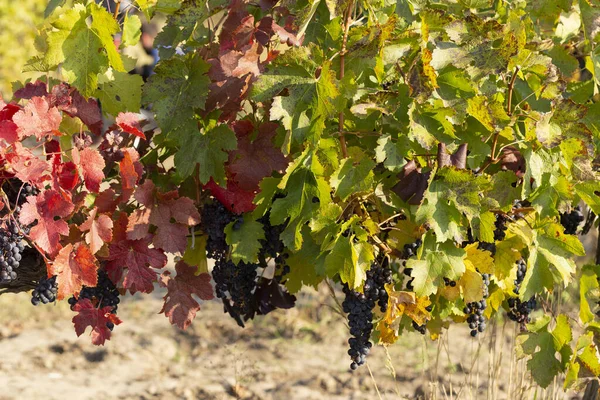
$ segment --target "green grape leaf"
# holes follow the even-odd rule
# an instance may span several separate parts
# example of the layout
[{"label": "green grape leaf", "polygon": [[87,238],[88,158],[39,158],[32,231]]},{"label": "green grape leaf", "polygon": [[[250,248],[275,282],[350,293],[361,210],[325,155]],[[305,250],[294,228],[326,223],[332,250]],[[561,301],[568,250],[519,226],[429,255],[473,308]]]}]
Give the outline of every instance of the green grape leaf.
[{"label": "green grape leaf", "polygon": [[223,0],[218,0],[204,1],[194,0],[181,3],[181,7],[169,16],[163,29],[155,38],[155,45],[161,45],[160,56],[164,59],[172,57],[175,53],[176,47],[182,42],[199,39],[203,36],[208,37],[208,30],[204,25],[207,18],[211,15],[221,10],[223,5],[227,2]]},{"label": "green grape leaf", "polygon": [[393,140],[391,134],[383,134],[377,141],[377,146],[375,150],[376,159],[377,163],[383,163],[388,170],[395,172],[399,172],[406,163],[405,157],[408,155],[410,149],[410,145],[407,137],[403,135],[397,140]]},{"label": "green grape leaf", "polygon": [[321,168],[314,154],[307,151],[296,163],[289,166],[285,176],[281,180],[279,188],[286,190],[286,197],[274,200],[271,211],[271,223],[276,225],[284,223],[289,218],[288,224],[282,234],[282,239],[285,245],[294,251],[300,250],[302,243],[301,226],[310,220],[312,216],[320,207],[330,203],[329,186],[323,178],[313,172]]},{"label": "green grape leaf", "polygon": [[126,14],[123,24],[123,28],[122,41],[123,46],[132,46],[137,45],[139,41],[141,36],[141,22],[140,18],[136,15],[132,14]]},{"label": "green grape leaf", "polygon": [[373,253],[373,247],[369,243],[360,241],[356,244],[354,240],[355,236],[351,235],[346,236],[339,234],[325,260],[325,266],[327,274],[332,277],[339,273],[340,278],[343,283],[347,283],[349,288],[354,289],[359,288],[363,283],[366,278],[366,273],[375,257]]},{"label": "green grape leaf", "polygon": [[527,299],[537,293],[541,293],[546,289],[551,291],[555,284],[561,284],[565,286],[569,283],[575,270],[575,265],[572,256],[583,256],[585,252],[583,245],[576,236],[564,234],[562,226],[550,220],[536,220],[532,230],[523,219],[515,223],[509,225],[508,230],[517,234],[521,237],[531,240],[529,247],[529,257],[527,261],[527,271],[522,284],[521,298]]},{"label": "green grape leaf", "polygon": [[438,287],[443,286],[443,277],[453,280],[459,279],[465,271],[465,265],[464,260],[466,253],[464,249],[458,248],[451,242],[449,241],[438,245],[436,249],[427,251],[423,260],[419,260],[412,258],[407,261],[406,268],[412,268],[411,276],[414,277],[414,290],[417,296],[428,296],[435,293]]},{"label": "green grape leaf", "polygon": [[[564,371],[569,360],[570,356],[570,349],[569,344],[572,339],[572,333],[567,316],[560,314],[557,319],[555,328],[551,331],[549,329],[550,317],[542,318],[535,326],[529,325],[531,331],[517,337],[517,352],[523,355],[530,355],[531,357],[527,364],[536,383],[545,388],[550,384],[558,373]],[[557,351],[560,355],[560,359],[556,358]]]},{"label": "green grape leaf", "polygon": [[598,215],[600,215],[600,181],[589,181],[576,184],[574,188],[578,196]]},{"label": "green grape leaf", "polygon": [[497,101],[488,98],[484,96],[477,96],[468,100],[467,112],[476,119],[486,128],[490,131],[495,131],[502,128],[505,122],[509,121],[510,117],[506,113],[503,104]]},{"label": "green grape leaf", "polygon": [[596,265],[585,265],[582,269],[580,278],[579,279],[579,294],[580,304],[579,317],[584,324],[587,324],[595,319],[595,315],[592,310],[588,296],[594,292],[598,293],[600,286],[598,280],[600,272],[600,266]]},{"label": "green grape leaf", "polygon": [[579,0],[579,6],[581,14],[581,21],[586,41],[590,45],[591,49],[590,55],[591,57],[591,66],[590,70],[594,79],[595,85],[594,90],[594,94],[598,94],[598,88],[600,84],[600,50],[597,46],[597,36],[599,24],[598,22],[600,17],[600,8],[594,0],[591,5],[589,0]]},{"label": "green grape leaf", "polygon": [[183,255],[183,261],[190,266],[194,266],[197,268],[196,275],[204,273],[208,273],[208,266],[206,249],[206,245],[207,237],[204,235],[200,235],[196,234],[194,239],[188,237],[188,243],[185,251]]},{"label": "green grape leaf", "polygon": [[261,223],[255,220],[249,219],[248,215],[241,224],[236,220],[228,224],[225,229],[226,240],[227,244],[231,246],[231,260],[237,264],[241,261],[248,263],[258,263],[258,254],[262,246],[260,240],[266,239],[263,227]]},{"label": "green grape leaf", "polygon": [[299,251],[290,255],[286,262],[290,267],[290,272],[285,275],[286,279],[285,285],[291,293],[298,293],[303,286],[311,286],[316,289],[319,283],[323,280],[325,271],[325,258],[320,247],[313,239],[310,234],[310,229],[305,226],[302,229],[302,236],[305,238]]},{"label": "green grape leaf", "polygon": [[348,158],[344,159],[338,168],[331,177],[331,186],[334,190],[334,195],[339,197],[344,201],[352,194],[363,192],[368,192],[372,190],[374,179],[373,169],[375,166],[375,162],[369,158],[363,157],[358,163],[352,158]]},{"label": "green grape leaf", "polygon": [[448,167],[439,169],[425,193],[423,202],[417,211],[416,218],[417,223],[428,223],[436,233],[438,242],[444,242],[451,238],[461,243],[464,235],[464,228],[461,227],[462,213],[466,214],[467,218],[471,219],[478,215],[480,206],[480,193],[488,184],[487,178],[483,176],[475,177],[471,172]]},{"label": "green grape leaf", "polygon": [[145,104],[152,103],[156,118],[163,133],[167,134],[194,118],[194,109],[204,107],[206,101],[210,80],[207,75],[210,65],[197,55],[190,54],[184,57],[176,57],[162,61],[155,67],[155,73],[150,77],[143,90],[143,100]]},{"label": "green grape leaf", "polygon": [[120,31],[118,24],[112,16],[103,8],[94,3],[89,3],[87,8],[81,4],[75,4],[72,8],[60,13],[51,23],[54,29],[47,34],[47,50],[44,56],[44,63],[51,67],[62,65],[62,73],[66,81],[77,87],[82,94],[87,97],[91,96],[96,89],[98,80],[98,74],[103,72],[110,66],[119,71],[124,71],[123,61],[113,42],[113,35]]},{"label": "green grape leaf", "polygon": [[500,209],[506,212],[510,211],[512,209],[513,201],[519,198],[521,190],[515,183],[520,179],[511,171],[500,171],[492,176],[492,188],[486,195],[497,201]]},{"label": "green grape leaf", "polygon": [[183,178],[190,176],[198,163],[199,167],[199,178],[201,183],[206,184],[212,176],[216,183],[222,183],[225,179],[225,172],[224,165],[230,155],[226,152],[236,149],[237,140],[235,134],[227,125],[222,124],[202,131],[198,130],[194,131],[196,132],[179,135],[179,151],[176,153],[174,161],[179,175]]},{"label": "green grape leaf", "polygon": [[143,80],[141,76],[129,74],[124,72],[109,70],[106,74],[100,75],[98,88],[94,94],[102,102],[102,110],[107,113],[116,116],[121,112],[138,112],[141,107],[141,101]]},{"label": "green grape leaf", "polygon": [[[262,74],[252,88],[252,99],[263,102],[272,100],[286,88],[289,96],[282,97],[277,103],[278,107],[276,116],[282,119],[284,126],[288,130],[297,125],[296,121],[303,117],[301,112],[309,106],[312,111],[312,119],[319,117],[327,118],[341,108],[338,98],[339,92],[334,73],[331,69],[331,62],[325,62],[322,66],[319,77],[315,78],[314,73],[307,70],[305,66],[296,63],[283,66],[274,65],[267,71]],[[293,53],[289,57],[293,57]]]}]

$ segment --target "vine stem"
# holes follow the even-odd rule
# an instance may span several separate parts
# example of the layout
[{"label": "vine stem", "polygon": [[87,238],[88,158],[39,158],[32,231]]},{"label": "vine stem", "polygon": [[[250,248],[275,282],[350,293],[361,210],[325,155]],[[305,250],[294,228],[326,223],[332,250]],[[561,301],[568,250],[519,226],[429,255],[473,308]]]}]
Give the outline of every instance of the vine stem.
[{"label": "vine stem", "polygon": [[512,98],[514,89],[514,85],[519,71],[519,67],[516,67],[512,77],[508,85],[508,93],[507,110],[507,114],[510,116],[512,113]]},{"label": "vine stem", "polygon": [[121,1],[119,0],[117,0],[116,3],[115,9],[113,14],[113,18],[116,20],[118,17]]},{"label": "vine stem", "polygon": [[[516,67],[514,72],[508,85],[508,96],[506,109],[507,115],[512,116],[512,100],[515,82],[519,71],[519,67]],[[499,159],[496,153],[500,131],[494,133],[491,152],[488,160],[481,169],[483,172],[490,164],[498,162]]]},{"label": "vine stem", "polygon": [[[344,77],[345,63],[345,58],[347,41],[349,30],[350,22],[352,14],[352,10],[354,6],[354,0],[350,0],[347,8],[345,13],[344,32],[342,43],[342,47],[340,53],[340,69],[339,78],[340,82]],[[343,158],[347,158],[348,156],[346,141],[344,131],[344,113],[342,110],[339,114],[339,134],[341,150]]]}]

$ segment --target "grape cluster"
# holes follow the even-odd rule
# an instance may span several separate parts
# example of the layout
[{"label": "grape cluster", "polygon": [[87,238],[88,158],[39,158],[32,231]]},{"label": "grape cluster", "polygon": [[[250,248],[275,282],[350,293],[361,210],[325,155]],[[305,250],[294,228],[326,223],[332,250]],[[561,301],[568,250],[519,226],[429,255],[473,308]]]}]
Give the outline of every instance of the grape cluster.
[{"label": "grape cluster", "polygon": [[504,239],[506,235],[505,231],[507,229],[506,225],[509,220],[509,219],[506,215],[502,214],[496,214],[495,226],[494,235],[494,240],[496,241],[500,241]]},{"label": "grape cluster", "polygon": [[206,246],[207,256],[215,260],[225,259],[228,248],[225,237],[225,227],[231,222],[236,219],[235,215],[230,213],[220,202],[216,201],[204,205],[202,211],[202,229],[208,236]]},{"label": "grape cluster", "polygon": [[[286,261],[287,257],[280,235],[285,226],[281,225],[274,226],[270,224],[270,212],[257,221],[262,223],[266,238],[260,240],[259,260],[257,264],[241,262],[237,265],[228,258],[228,246],[225,239],[225,228],[230,222],[235,221],[232,228],[236,230],[241,228],[243,217],[232,214],[220,203],[216,201],[204,206],[202,214],[203,231],[208,235],[206,247],[208,257],[215,260],[212,275],[216,285],[215,289],[217,297],[222,300],[225,312],[235,319],[239,326],[244,327],[244,321],[251,319],[256,315],[264,315],[278,308],[290,308],[295,305],[296,297],[290,294],[283,285],[283,277],[291,270]],[[274,259],[276,266],[276,272],[273,279],[258,277],[257,268],[267,268],[269,258]]]},{"label": "grape cluster", "polygon": [[5,227],[0,227],[0,283],[8,283],[17,279],[17,269],[20,265],[20,262],[22,258],[22,253],[25,247],[23,241],[23,236],[18,225],[11,219],[5,223]]},{"label": "grape cluster", "polygon": [[518,295],[519,293],[520,287],[522,282],[523,282],[527,269],[527,265],[524,259],[520,258],[517,262],[517,275],[515,281],[514,280],[515,287],[513,290],[514,293]]},{"label": "grape cluster", "polygon": [[411,257],[415,255],[418,249],[422,244],[422,239],[418,239],[414,242],[409,244],[405,244],[402,258],[404,259],[402,264],[405,268],[403,270],[403,274],[410,278],[409,279],[406,284],[406,290],[411,291],[414,289],[413,284],[414,278],[410,276],[412,272],[412,268],[406,268],[406,260]]},{"label": "grape cluster", "polygon": [[260,240],[261,247],[259,257],[263,259],[270,257],[274,258],[283,253],[284,253],[284,245],[280,238],[281,234],[285,228],[286,224],[277,225],[273,226],[270,222],[270,212],[268,212],[257,221],[262,223],[265,236],[265,238]]},{"label": "grape cluster", "polygon": [[536,299],[534,295],[527,301],[523,302],[518,298],[509,298],[508,301],[509,310],[507,314],[510,320],[517,322],[521,325],[521,330],[525,330],[525,324],[530,322],[530,313],[534,310],[537,305]]},{"label": "grape cluster", "polygon": [[369,340],[373,326],[372,320],[373,316],[373,309],[377,305],[382,313],[387,311],[389,295],[385,289],[385,284],[392,283],[392,271],[389,267],[389,260],[385,257],[379,261],[375,261],[367,272],[367,277],[363,287],[363,293],[357,292],[344,285],[343,290],[345,298],[342,304],[343,311],[348,314],[349,323],[351,336],[348,341],[350,348],[348,351],[352,361],[350,367],[353,371],[359,366],[364,364],[367,355],[373,345]]},{"label": "grape cluster", "polygon": [[564,229],[564,234],[572,234],[572,235],[576,234],[580,224],[585,220],[585,218],[579,206],[576,206],[571,212],[567,213],[560,213],[560,222]]},{"label": "grape cluster", "polygon": [[[79,300],[84,299],[89,299],[96,306],[100,308],[107,307],[107,306],[112,308],[111,313],[116,314],[118,307],[119,302],[120,304],[119,292],[115,285],[104,270],[98,270],[98,281],[96,286],[92,287],[84,286],[81,291],[78,298],[73,297],[69,298],[68,302],[72,310]],[[107,326],[111,331],[115,325],[111,322],[107,322]]]},{"label": "grape cluster", "polygon": [[26,197],[30,195],[36,195],[39,191],[29,184],[24,184],[19,180],[14,178],[6,181],[2,184],[2,188],[8,199],[12,215],[6,218],[4,224],[0,226],[0,283],[9,283],[15,281],[18,275],[16,271],[20,264],[25,246],[24,240],[24,235],[29,233],[30,226],[21,226],[18,222],[21,209],[20,206],[26,201]]},{"label": "grape cluster", "polygon": [[486,326],[484,312],[487,307],[486,297],[487,299],[489,296],[489,290],[490,278],[489,274],[482,274],[484,289],[483,298],[481,301],[468,303],[464,308],[463,311],[467,316],[467,322],[471,330],[470,333],[472,337],[476,337],[478,333],[484,332]]},{"label": "grape cluster", "polygon": [[373,309],[375,305],[375,301],[366,295],[352,290],[345,284],[343,290],[345,298],[342,304],[343,311],[348,313],[348,318],[351,336],[348,341],[350,348],[348,351],[352,361],[349,368],[356,370],[358,366],[363,365],[372,346],[372,344],[369,339],[372,331],[373,325],[372,321],[373,315]]},{"label": "grape cluster", "polygon": [[482,250],[486,250],[488,251],[494,256],[496,252],[496,247],[495,243],[480,241],[478,244],[478,249]]},{"label": "grape cluster", "polygon": [[385,288],[385,284],[392,283],[392,271],[388,266],[388,261],[387,257],[383,259],[381,264],[378,262],[374,262],[371,267],[366,273],[366,280],[363,287],[364,294],[370,299],[377,303],[382,313],[385,313],[387,309],[389,296]]},{"label": "grape cluster", "polygon": [[229,313],[231,317],[235,319],[240,326],[244,327],[243,317],[247,318],[255,313],[254,304],[254,291],[256,287],[257,269],[257,265],[241,262],[237,265],[230,260],[224,259],[216,259],[212,274],[216,285],[215,289],[217,297],[221,299],[224,305],[224,311]]},{"label": "grape cluster", "polygon": [[56,299],[58,287],[58,283],[56,281],[56,276],[53,276],[49,278],[42,278],[36,287],[32,292],[31,303],[35,306],[39,305],[40,303],[45,304],[54,302]]}]

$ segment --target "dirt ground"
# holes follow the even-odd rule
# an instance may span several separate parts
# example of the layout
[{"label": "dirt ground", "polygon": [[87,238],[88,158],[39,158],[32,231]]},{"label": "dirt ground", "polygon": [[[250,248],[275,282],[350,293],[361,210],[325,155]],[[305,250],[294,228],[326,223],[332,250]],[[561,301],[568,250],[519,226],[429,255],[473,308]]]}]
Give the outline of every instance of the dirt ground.
[{"label": "dirt ground", "polygon": [[237,399],[477,399],[575,399],[579,397],[552,390],[537,391],[523,370],[523,363],[514,361],[512,349],[515,324],[499,322],[492,325],[481,339],[471,339],[465,326],[454,327],[439,341],[433,342],[417,334],[404,335],[396,345],[387,350],[378,346],[369,356],[367,366],[350,372],[345,323],[329,306],[333,301],[326,294],[311,291],[301,294],[297,308],[286,311],[278,311],[249,323],[243,330],[223,312],[218,301],[206,302],[187,332],[170,326],[167,319],[157,312],[161,309],[160,295],[127,297],[118,310],[124,323],[115,328],[112,340],[103,347],[93,346],[86,334],[77,339],[70,321],[73,315],[66,304],[31,307],[28,294],[3,295],[0,301],[0,399]]}]

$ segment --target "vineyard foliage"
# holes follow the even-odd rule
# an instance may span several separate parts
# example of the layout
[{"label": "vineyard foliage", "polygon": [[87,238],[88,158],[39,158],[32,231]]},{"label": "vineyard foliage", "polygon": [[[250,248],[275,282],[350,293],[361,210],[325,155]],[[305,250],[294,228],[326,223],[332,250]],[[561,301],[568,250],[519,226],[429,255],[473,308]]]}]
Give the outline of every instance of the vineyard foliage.
[{"label": "vineyard foliage", "polygon": [[[294,305],[296,293],[304,286],[340,284],[346,297],[339,311],[349,314],[351,368],[362,365],[372,344],[392,345],[403,333],[416,330],[436,340],[452,322],[468,324],[474,337],[485,330],[486,322],[500,313],[516,321],[522,331],[517,340],[518,356],[526,357],[534,380],[544,388],[563,373],[566,388],[577,388],[600,373],[598,307],[600,266],[574,263],[585,251],[579,237],[600,211],[600,183],[597,158],[600,147],[600,46],[600,3],[596,0],[502,1],[480,0],[435,1],[225,0],[140,0],[116,10],[93,1],[49,1],[36,48],[24,70],[43,73],[43,80],[15,83],[14,99],[0,100],[0,154],[1,214],[0,283],[9,286],[26,267],[20,252],[37,251],[47,266],[34,293],[37,302],[68,300],[77,316],[72,319],[78,336],[91,326],[93,344],[104,344],[120,321],[116,314],[120,296],[164,290],[164,313],[173,324],[186,328],[198,314],[201,301],[220,297],[226,311],[242,326],[257,315]],[[127,49],[138,44],[143,26],[157,17],[167,20],[153,41],[160,60],[149,77],[128,73],[136,66]],[[579,316],[551,312],[554,293],[570,289],[579,296]],[[167,254],[176,256],[175,272],[167,271]],[[207,256],[215,260],[215,268],[208,272]]]}]

